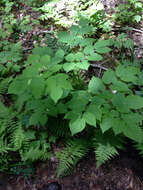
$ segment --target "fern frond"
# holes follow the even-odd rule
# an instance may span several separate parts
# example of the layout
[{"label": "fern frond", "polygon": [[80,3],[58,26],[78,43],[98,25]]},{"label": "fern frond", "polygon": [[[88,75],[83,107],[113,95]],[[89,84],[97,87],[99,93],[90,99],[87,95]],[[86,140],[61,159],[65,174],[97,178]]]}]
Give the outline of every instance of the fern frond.
[{"label": "fern frond", "polygon": [[60,159],[58,168],[57,169],[57,176],[60,177],[70,174],[73,170],[79,160],[85,156],[89,150],[89,146],[87,142],[82,139],[75,139],[73,140],[68,140],[68,141],[64,150],[63,150],[59,153],[57,153],[57,157]]},{"label": "fern frond", "polygon": [[102,164],[109,160],[118,154],[118,152],[116,148],[110,144],[109,143],[107,144],[103,144],[99,143],[97,146],[96,151],[95,149],[96,157],[96,161],[97,159],[96,166],[98,167]]},{"label": "fern frond", "polygon": [[139,153],[143,158],[143,143],[139,143],[135,145],[135,147],[139,152]]},{"label": "fern frond", "polygon": [[48,156],[48,152],[44,151],[43,150],[43,149],[40,150],[39,148],[35,148],[35,150],[32,146],[28,151],[22,152],[24,151],[20,151],[21,159],[24,161],[32,161],[33,162],[39,160],[46,160],[47,159],[49,155]]},{"label": "fern frond", "polygon": [[0,82],[0,94],[5,94],[7,91],[9,84],[12,79],[12,77],[8,77],[10,78],[1,79]]},{"label": "fern frond", "polygon": [[13,145],[15,150],[21,150],[19,149],[27,150],[29,146],[29,142],[27,136],[26,137],[25,133],[20,124],[18,124],[12,135],[12,137],[11,141]]},{"label": "fern frond", "polygon": [[115,156],[119,154],[118,153],[117,149],[123,149],[123,148],[122,144],[124,143],[123,138],[122,138],[119,136],[115,136],[112,131],[109,131],[103,134],[101,131],[97,131],[95,135],[92,140],[93,141],[93,145],[92,145],[94,149],[96,156],[96,163],[97,167],[98,167]]}]

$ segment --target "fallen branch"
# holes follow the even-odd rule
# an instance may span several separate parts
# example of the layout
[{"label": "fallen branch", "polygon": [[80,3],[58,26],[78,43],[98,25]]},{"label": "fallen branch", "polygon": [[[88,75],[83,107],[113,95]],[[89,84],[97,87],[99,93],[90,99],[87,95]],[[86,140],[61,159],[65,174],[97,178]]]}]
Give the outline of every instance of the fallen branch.
[{"label": "fallen branch", "polygon": [[109,69],[98,64],[90,64],[90,66],[94,67],[104,70],[108,71],[107,70]]}]

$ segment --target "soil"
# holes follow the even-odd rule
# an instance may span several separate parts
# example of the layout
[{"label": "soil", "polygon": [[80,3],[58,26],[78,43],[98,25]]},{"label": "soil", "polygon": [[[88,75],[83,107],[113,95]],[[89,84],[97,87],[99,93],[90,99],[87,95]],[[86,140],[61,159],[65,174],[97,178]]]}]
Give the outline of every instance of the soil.
[{"label": "soil", "polygon": [[60,179],[56,178],[56,174],[57,160],[53,158],[53,161],[48,161],[44,163],[38,163],[36,167],[36,171],[34,175],[26,179],[22,176],[4,176],[4,174],[0,174],[0,190],[59,190],[61,189],[53,188],[47,188],[52,182],[52,187],[54,182],[58,183],[62,190],[143,190],[143,174],[142,170],[143,166],[143,160],[134,149],[128,147],[128,152],[123,152],[125,151],[120,152],[119,156],[113,159],[113,160],[98,168],[96,168],[95,156],[93,152],[89,154],[81,161],[78,164],[72,175],[64,177]]}]

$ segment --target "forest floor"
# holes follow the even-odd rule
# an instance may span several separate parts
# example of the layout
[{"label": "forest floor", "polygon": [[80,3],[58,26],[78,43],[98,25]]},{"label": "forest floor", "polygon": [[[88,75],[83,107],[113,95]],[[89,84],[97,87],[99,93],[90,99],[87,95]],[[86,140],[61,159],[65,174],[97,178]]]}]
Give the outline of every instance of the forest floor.
[{"label": "forest floor", "polygon": [[95,156],[94,154],[90,154],[85,157],[77,166],[72,175],[58,179],[56,176],[57,160],[53,158],[53,161],[49,161],[44,163],[37,163],[35,174],[25,179],[22,175],[13,176],[7,177],[1,174],[1,180],[3,180],[0,187],[0,190],[57,190],[55,189],[47,189],[42,187],[53,182],[58,182],[61,186],[63,190],[143,190],[143,174],[142,170],[143,166],[143,161],[132,148],[128,148],[128,152],[121,152],[119,156],[102,166],[97,169],[96,167]]},{"label": "forest floor", "polygon": [[[34,175],[29,176],[28,178],[24,178],[23,175],[16,175],[8,176],[2,173],[0,175],[0,190],[42,190],[43,185],[53,182],[58,182],[61,186],[63,190],[143,190],[143,160],[138,156],[136,152],[129,148],[127,152],[121,152],[119,156],[102,166],[97,169],[96,166],[95,157],[92,153],[86,156],[77,166],[72,175],[65,177],[61,179],[56,178],[56,170],[58,162],[55,158],[53,160],[43,163],[38,163],[36,167]],[[139,60],[143,58],[143,22],[131,30],[127,31],[127,35],[133,40],[135,45],[136,56]],[[19,37],[22,39],[23,50],[26,54],[30,52],[33,47],[34,41],[31,41],[33,35],[37,35],[44,39],[44,35],[46,31],[40,28],[36,27],[31,31],[24,36]],[[112,8],[109,6],[115,6],[115,4],[108,3],[110,2],[106,0],[104,5],[108,12],[108,8]],[[120,28],[115,28],[116,31],[114,35],[116,35],[116,33],[120,33]],[[33,18],[38,16],[32,12],[31,12]],[[30,15],[31,8],[26,7]]]}]

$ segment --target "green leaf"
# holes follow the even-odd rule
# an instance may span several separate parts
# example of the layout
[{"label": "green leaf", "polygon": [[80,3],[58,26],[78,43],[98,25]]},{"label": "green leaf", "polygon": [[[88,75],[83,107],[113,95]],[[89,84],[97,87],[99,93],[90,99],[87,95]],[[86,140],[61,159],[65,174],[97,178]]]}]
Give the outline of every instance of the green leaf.
[{"label": "green leaf", "polygon": [[127,84],[120,81],[117,81],[113,83],[114,84],[109,87],[113,90],[115,90],[119,92],[130,92],[130,89],[129,89]]},{"label": "green leaf", "polygon": [[90,61],[100,61],[104,58],[99,54],[95,53],[93,53],[89,56],[87,56],[87,59]]},{"label": "green leaf", "polygon": [[116,74],[119,78],[120,76],[120,79],[126,82],[132,82],[136,84],[137,80],[137,76],[135,75],[139,74],[140,70],[139,68],[131,66],[128,66],[126,67],[122,65],[121,65],[117,67],[116,72]]},{"label": "green leaf", "polygon": [[108,47],[100,47],[96,49],[97,54],[98,53],[102,53],[100,54],[104,53],[107,53],[111,51],[112,49]]},{"label": "green leaf", "polygon": [[56,104],[58,100],[62,97],[63,93],[63,91],[61,87],[57,85],[56,80],[55,80],[52,78],[51,78],[47,80],[47,91],[49,91],[51,97]]},{"label": "green leaf", "polygon": [[71,63],[67,63],[63,64],[63,69],[67,72],[74,70],[76,66],[76,63],[72,62]]},{"label": "green leaf", "polygon": [[125,123],[122,119],[118,118],[115,118],[113,119],[112,128],[114,132],[116,136],[117,135],[123,132],[123,129],[125,125]]},{"label": "green leaf", "polygon": [[71,90],[72,90],[72,88],[71,84],[68,80],[68,75],[60,73],[54,76],[49,77],[49,79],[47,79],[46,83],[47,87],[46,92],[50,94],[51,98],[53,99],[56,104],[57,102],[61,97],[62,99],[63,91],[64,89]]},{"label": "green leaf", "polygon": [[103,119],[100,125],[101,129],[103,133],[111,128],[112,128],[113,120],[113,118],[106,116],[108,117],[103,118]]},{"label": "green leaf", "polygon": [[112,69],[109,69],[105,72],[104,73],[102,79],[105,84],[109,84],[115,82],[117,79],[115,75],[115,73]]},{"label": "green leaf", "polygon": [[120,93],[118,94],[114,94],[114,96],[112,100],[113,105],[117,108],[116,109],[123,113],[128,113],[130,111],[128,103],[124,95]]},{"label": "green leaf", "polygon": [[39,98],[40,98],[44,91],[45,83],[45,82],[42,78],[38,77],[37,78],[33,78],[31,81],[30,85],[33,96],[38,99]]},{"label": "green leaf", "polygon": [[78,69],[88,70],[88,69],[90,65],[87,61],[81,61],[83,62],[78,62],[76,63],[76,67],[80,68]]},{"label": "green leaf", "polygon": [[94,45],[94,46],[96,49],[101,48],[103,48],[110,45],[110,40],[98,40]]},{"label": "green leaf", "polygon": [[71,120],[69,124],[72,135],[74,135],[84,130],[84,129],[86,125],[85,120],[82,118],[78,117],[77,119],[73,120]]},{"label": "green leaf", "polygon": [[80,61],[84,60],[84,54],[81,52],[77,52],[74,56],[76,61]]},{"label": "green leaf", "polygon": [[138,126],[134,124],[130,124],[132,125],[126,125],[123,127],[123,131],[124,135],[133,140],[140,143],[141,141],[142,143],[143,137],[143,133],[142,129]]},{"label": "green leaf", "polygon": [[27,88],[27,80],[22,78],[18,78],[14,80],[10,85],[8,89],[8,93],[11,94],[15,94],[19,95],[23,93]]},{"label": "green leaf", "polygon": [[96,118],[94,113],[87,111],[83,114],[83,118],[86,122],[86,123],[95,127],[96,127]]},{"label": "green leaf", "polygon": [[[88,112],[93,113],[96,119],[100,121],[101,121],[102,111],[100,107],[96,104],[96,101],[95,103],[91,102],[92,103],[88,106],[87,111]],[[98,101],[98,103],[99,103],[99,102]]]},{"label": "green leaf", "polygon": [[99,78],[93,77],[92,78],[89,83],[88,87],[88,91],[91,93],[95,94],[99,92],[100,91],[106,90],[105,89],[105,87],[103,83]]},{"label": "green leaf", "polygon": [[65,57],[66,61],[73,62],[75,59],[75,55],[72,53],[69,54]]},{"label": "green leaf", "polygon": [[77,91],[72,94],[72,98],[67,104],[68,108],[72,109],[73,110],[75,111],[73,112],[79,113],[84,111],[86,106],[88,103],[90,98],[89,94],[85,91]]},{"label": "green leaf", "polygon": [[126,100],[128,104],[131,109],[139,109],[143,108],[143,97],[141,97],[137,95],[130,95],[126,97]]},{"label": "green leaf", "polygon": [[86,55],[90,55],[94,53],[94,48],[91,44],[91,46],[87,46],[84,48],[84,52]]}]

